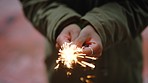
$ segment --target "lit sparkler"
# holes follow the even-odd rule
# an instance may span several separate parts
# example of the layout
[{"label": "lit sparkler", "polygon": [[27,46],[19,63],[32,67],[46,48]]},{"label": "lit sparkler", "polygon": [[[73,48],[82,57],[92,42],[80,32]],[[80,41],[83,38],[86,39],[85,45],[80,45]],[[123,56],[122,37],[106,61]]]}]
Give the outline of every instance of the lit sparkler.
[{"label": "lit sparkler", "polygon": [[58,55],[60,55],[56,61],[57,65],[56,65],[55,69],[58,69],[61,63],[65,65],[63,66],[65,66],[70,69],[73,69],[73,64],[78,64],[82,66],[83,67],[89,67],[93,69],[95,68],[95,65],[91,63],[84,61],[79,61],[78,58],[86,59],[95,60],[98,58],[87,56],[87,55],[83,53],[83,47],[81,48],[74,44],[73,45],[71,41],[71,43],[66,43],[66,42],[61,46],[61,50],[60,48]]}]

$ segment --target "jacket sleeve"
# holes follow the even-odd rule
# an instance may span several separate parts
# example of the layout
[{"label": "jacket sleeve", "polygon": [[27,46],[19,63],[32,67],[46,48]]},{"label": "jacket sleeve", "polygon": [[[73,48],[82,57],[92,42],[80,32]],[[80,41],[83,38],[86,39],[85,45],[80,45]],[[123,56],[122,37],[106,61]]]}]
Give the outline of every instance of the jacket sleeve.
[{"label": "jacket sleeve", "polygon": [[37,29],[45,36],[50,40],[50,42],[54,43],[55,41],[56,35],[57,37],[56,33],[60,33],[60,32],[64,26],[65,26],[71,23],[75,23],[79,18],[81,16],[74,11],[69,8],[65,5],[60,3],[55,2],[51,0],[21,0],[21,2],[22,2],[25,14]]},{"label": "jacket sleeve", "polygon": [[125,40],[129,39],[133,39],[141,33],[148,24],[148,0],[142,1],[143,0],[138,1],[132,0],[133,1],[128,1],[124,0],[126,1],[114,2],[107,3],[99,7],[96,7],[89,12],[84,16],[81,18],[86,21],[87,21],[93,26],[100,36],[102,40],[103,46],[105,48],[106,48],[111,45],[122,41]]}]

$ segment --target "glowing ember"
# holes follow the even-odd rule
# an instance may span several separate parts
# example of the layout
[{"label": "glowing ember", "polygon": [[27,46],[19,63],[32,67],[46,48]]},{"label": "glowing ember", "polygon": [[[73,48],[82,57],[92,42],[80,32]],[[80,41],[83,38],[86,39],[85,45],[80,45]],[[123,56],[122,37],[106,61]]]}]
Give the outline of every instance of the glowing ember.
[{"label": "glowing ember", "polygon": [[88,56],[85,54],[83,54],[83,48],[77,47],[78,46],[74,44],[73,45],[71,41],[71,43],[67,43],[65,42],[61,47],[61,49],[59,51],[59,55],[60,55],[56,61],[57,65],[55,68],[56,69],[58,69],[60,65],[60,63],[64,64],[67,68],[72,69],[73,68],[73,64],[78,64],[82,66],[82,67],[86,67],[95,68],[95,65],[91,63],[89,63],[85,61],[79,61],[78,58],[88,59],[95,60],[98,58]]}]

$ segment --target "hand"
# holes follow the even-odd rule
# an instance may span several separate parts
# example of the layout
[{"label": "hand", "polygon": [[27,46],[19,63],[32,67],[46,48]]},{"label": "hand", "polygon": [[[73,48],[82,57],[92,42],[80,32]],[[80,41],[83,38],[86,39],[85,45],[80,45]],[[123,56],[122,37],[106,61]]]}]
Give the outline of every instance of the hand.
[{"label": "hand", "polygon": [[60,48],[60,46],[61,46],[65,43],[63,42],[68,42],[68,43],[73,41],[77,38],[79,34],[81,29],[80,28],[78,25],[74,24],[71,24],[69,25],[63,29],[63,30],[59,35],[56,40],[56,48]]},{"label": "hand", "polygon": [[[80,47],[83,47],[84,45],[84,49],[83,52],[87,55],[93,56],[99,58],[97,57],[101,56],[102,52],[103,49],[102,44],[100,37],[96,32],[92,26],[90,25],[88,25],[82,29],[79,35],[75,40],[74,43]],[[93,49],[93,54],[92,52]]]}]

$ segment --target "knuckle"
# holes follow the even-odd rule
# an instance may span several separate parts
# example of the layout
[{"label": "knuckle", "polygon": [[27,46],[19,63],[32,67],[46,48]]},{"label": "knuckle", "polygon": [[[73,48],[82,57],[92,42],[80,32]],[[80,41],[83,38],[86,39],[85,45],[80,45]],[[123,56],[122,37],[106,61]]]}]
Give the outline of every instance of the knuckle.
[{"label": "knuckle", "polygon": [[61,36],[58,36],[56,40],[56,41],[58,44],[61,40],[62,39]]}]

